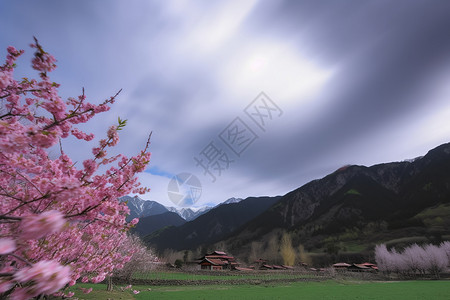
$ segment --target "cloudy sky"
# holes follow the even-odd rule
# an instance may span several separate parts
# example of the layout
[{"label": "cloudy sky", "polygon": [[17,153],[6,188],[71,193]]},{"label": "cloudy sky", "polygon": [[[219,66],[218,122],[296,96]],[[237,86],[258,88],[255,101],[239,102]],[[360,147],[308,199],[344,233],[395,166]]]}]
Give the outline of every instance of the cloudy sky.
[{"label": "cloudy sky", "polygon": [[[61,83],[60,93],[63,97],[78,96],[84,86],[89,100],[97,103],[123,89],[118,101],[111,111],[96,118],[85,128],[101,138],[109,126],[115,124],[118,116],[129,121],[117,150],[129,156],[136,153],[144,146],[148,133],[153,132],[151,142],[152,161],[149,168],[139,179],[153,190],[142,198],[173,206],[168,196],[168,185],[173,175],[187,173],[198,177],[203,192],[194,206],[222,202],[228,198],[267,195],[282,195],[314,179],[320,178],[347,164],[373,165],[377,163],[403,160],[423,155],[430,149],[450,140],[450,1],[420,0],[260,1],[55,1],[0,1],[0,53],[4,58],[8,44],[26,50],[17,69],[17,76],[30,76],[29,64],[32,51],[28,45],[35,35],[45,49],[58,59],[58,69],[51,75],[54,81]],[[63,146],[78,162],[87,157],[93,144],[76,145],[67,140]]]}]

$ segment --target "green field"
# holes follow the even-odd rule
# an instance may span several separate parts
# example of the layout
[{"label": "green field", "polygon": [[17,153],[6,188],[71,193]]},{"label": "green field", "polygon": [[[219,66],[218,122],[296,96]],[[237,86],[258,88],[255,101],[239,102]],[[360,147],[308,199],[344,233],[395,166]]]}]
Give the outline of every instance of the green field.
[{"label": "green field", "polygon": [[123,292],[118,290],[110,293],[106,292],[105,284],[80,284],[85,288],[94,286],[94,291],[87,295],[74,288],[76,295],[79,299],[124,299],[212,299],[216,300],[221,299],[331,299],[426,299],[450,299],[450,281],[424,281],[379,282],[349,281],[333,281],[301,283],[285,283],[274,285],[225,285],[203,286],[178,286],[164,287],[134,286],[133,289],[140,290],[140,294],[134,295],[130,290]]}]

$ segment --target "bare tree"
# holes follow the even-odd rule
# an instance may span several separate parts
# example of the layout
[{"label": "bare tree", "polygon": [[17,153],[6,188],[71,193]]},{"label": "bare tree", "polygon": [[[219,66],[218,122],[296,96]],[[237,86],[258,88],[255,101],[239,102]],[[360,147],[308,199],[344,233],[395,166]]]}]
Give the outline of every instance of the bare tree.
[{"label": "bare tree", "polygon": [[289,233],[284,232],[282,236],[280,249],[280,253],[282,257],[284,265],[291,266],[295,264],[296,253],[292,245],[292,241],[291,237]]},{"label": "bare tree", "polygon": [[178,252],[172,249],[166,249],[164,251],[161,259],[165,262],[173,264],[177,259],[182,260],[185,252],[179,251]]},{"label": "bare tree", "polygon": [[249,258],[248,257],[249,263],[252,263],[258,260],[259,259],[264,259],[264,257],[262,257],[263,253],[263,244],[260,242],[253,241],[251,244],[251,248]]},{"label": "bare tree", "polygon": [[275,233],[271,233],[264,252],[264,255],[267,260],[278,263],[280,260],[279,246],[279,242],[278,235]]},{"label": "bare tree", "polygon": [[299,260],[300,262],[305,264],[310,265],[312,264],[312,260],[309,254],[305,251],[304,246],[300,244],[298,247],[298,254]]}]

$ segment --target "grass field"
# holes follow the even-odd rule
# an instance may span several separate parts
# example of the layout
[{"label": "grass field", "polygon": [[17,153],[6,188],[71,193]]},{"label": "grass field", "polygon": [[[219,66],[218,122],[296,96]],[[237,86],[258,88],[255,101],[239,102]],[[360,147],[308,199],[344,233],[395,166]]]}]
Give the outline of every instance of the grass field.
[{"label": "grass field", "polygon": [[210,299],[218,300],[223,299],[338,299],[414,299],[450,299],[450,281],[423,281],[380,282],[334,281],[299,283],[289,283],[274,285],[237,285],[191,286],[154,287],[144,286],[134,286],[133,289],[140,290],[139,294],[135,295],[129,290],[123,292],[119,291],[107,292],[104,284],[85,284],[79,285],[86,288],[95,287],[91,294],[84,294],[75,288],[76,296],[80,299],[121,299],[125,300],[132,299]]}]

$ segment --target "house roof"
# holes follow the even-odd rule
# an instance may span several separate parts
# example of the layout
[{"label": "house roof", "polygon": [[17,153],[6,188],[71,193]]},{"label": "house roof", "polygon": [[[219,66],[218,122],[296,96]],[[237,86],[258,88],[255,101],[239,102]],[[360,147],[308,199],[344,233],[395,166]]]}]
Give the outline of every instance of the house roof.
[{"label": "house roof", "polygon": [[215,251],[209,254],[206,254],[206,255],[198,259],[198,260],[202,260],[206,258],[217,258],[231,260],[235,260],[235,258],[231,256],[228,256],[225,252],[219,251]]},{"label": "house roof", "polygon": [[273,269],[285,269],[283,266],[277,265],[273,265]]},{"label": "house roof", "polygon": [[273,266],[264,264],[264,265],[261,266],[261,268],[273,269]]},{"label": "house roof", "polygon": [[295,269],[291,266],[282,265],[283,268],[288,269]]},{"label": "house roof", "polygon": [[212,263],[218,265],[224,265],[228,264],[228,262],[223,260],[217,259],[206,259],[208,260]]},{"label": "house roof", "polygon": [[215,251],[210,254],[209,254],[205,256],[217,255],[226,256],[227,254],[225,252],[221,251]]},{"label": "house roof", "polygon": [[375,264],[367,262],[360,264],[361,265],[369,267],[376,266]]},{"label": "house roof", "polygon": [[231,256],[221,255],[209,255],[205,256],[205,258],[220,259],[234,260],[235,258]]},{"label": "house roof", "polygon": [[371,269],[371,267],[365,266],[361,264],[353,264],[349,267],[351,268],[366,269]]},{"label": "house roof", "polygon": [[334,266],[332,267],[349,267],[352,265],[345,263],[336,263],[332,265]]},{"label": "house roof", "polygon": [[224,265],[229,264],[227,263],[229,262],[218,259],[212,259],[207,258],[203,259],[200,263],[200,264],[209,263],[213,265],[223,266]]}]

